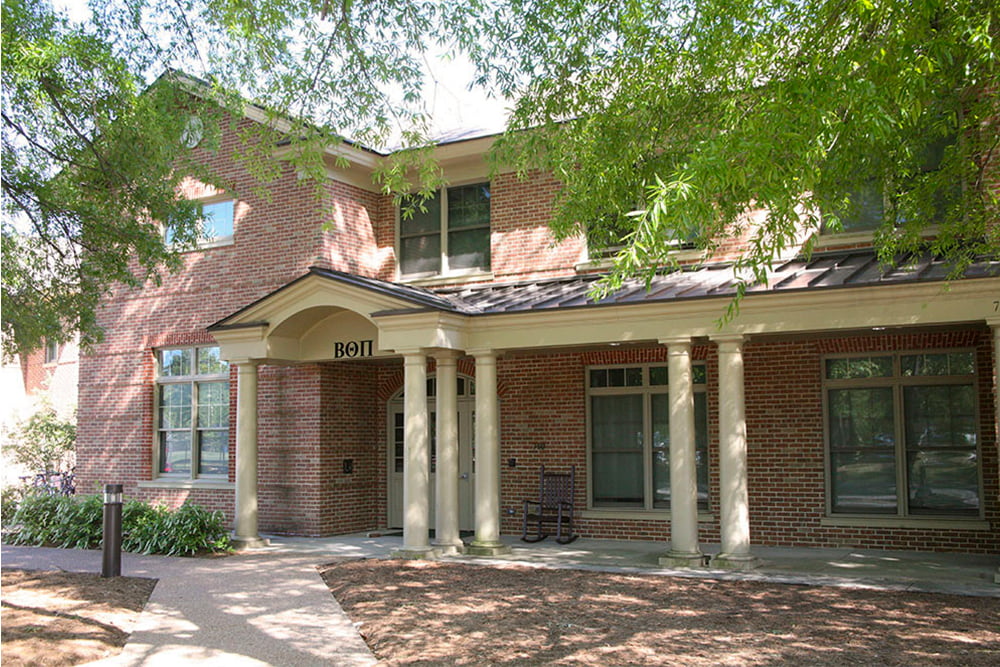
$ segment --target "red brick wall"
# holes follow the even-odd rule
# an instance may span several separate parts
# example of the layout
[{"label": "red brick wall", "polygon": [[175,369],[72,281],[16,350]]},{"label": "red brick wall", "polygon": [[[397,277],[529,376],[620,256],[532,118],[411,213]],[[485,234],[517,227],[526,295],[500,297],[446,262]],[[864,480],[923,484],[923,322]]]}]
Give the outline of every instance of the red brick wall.
[{"label": "red brick wall", "polygon": [[[975,346],[978,360],[984,517],[995,526],[1000,518],[998,468],[993,411],[990,333],[975,329],[955,332],[870,336],[750,343],[745,346],[745,370],[751,536],[753,544],[781,546],[850,546],[868,548],[984,552],[1000,551],[1000,533],[995,531],[907,528],[824,527],[819,524],[825,513],[824,435],[821,379],[822,355],[840,352],[897,351]],[[579,509],[587,507],[586,482],[585,369],[587,365],[666,362],[665,348],[655,347],[592,353],[515,355],[500,359],[499,371],[509,391],[501,402],[502,532],[519,534],[523,499],[537,497],[538,466],[563,469],[576,464],[577,478],[576,502]],[[693,347],[693,359],[705,359],[708,372],[710,502],[715,521],[699,524],[701,542],[718,543],[718,366],[714,345]],[[599,520],[580,518],[577,525],[582,536],[621,539],[669,539],[669,521]],[[507,466],[510,457],[518,460],[515,469]]]}]

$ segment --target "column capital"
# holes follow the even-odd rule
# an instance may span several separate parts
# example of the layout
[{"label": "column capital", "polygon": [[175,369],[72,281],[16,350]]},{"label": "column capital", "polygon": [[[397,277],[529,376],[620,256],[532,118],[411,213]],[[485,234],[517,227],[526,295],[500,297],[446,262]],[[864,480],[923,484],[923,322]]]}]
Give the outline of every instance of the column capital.
[{"label": "column capital", "polygon": [[720,346],[724,344],[742,344],[746,342],[746,335],[739,333],[722,333],[709,336],[710,341]]},{"label": "column capital", "polygon": [[686,347],[690,348],[692,344],[692,338],[689,336],[671,336],[658,339],[658,344],[665,345],[669,348],[681,348]]},{"label": "column capital", "polygon": [[1000,335],[1000,316],[995,316],[991,317],[987,317],[985,320],[987,325],[992,328],[995,335]]},{"label": "column capital", "polygon": [[468,355],[472,356],[476,359],[477,363],[487,362],[491,360],[495,361],[500,354],[498,350],[491,348],[480,348],[478,349],[471,349],[466,351]]},{"label": "column capital", "polygon": [[430,355],[437,361],[438,365],[454,365],[458,358],[463,357],[463,351],[452,349],[438,349],[430,352]]},{"label": "column capital", "polygon": [[249,358],[240,358],[236,359],[232,359],[228,360],[230,364],[239,368],[248,367],[257,367],[263,363],[263,359]]}]

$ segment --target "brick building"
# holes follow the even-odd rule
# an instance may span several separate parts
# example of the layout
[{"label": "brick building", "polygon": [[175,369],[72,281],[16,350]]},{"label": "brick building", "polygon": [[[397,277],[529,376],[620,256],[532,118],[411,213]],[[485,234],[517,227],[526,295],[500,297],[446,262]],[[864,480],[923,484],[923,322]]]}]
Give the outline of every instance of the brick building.
[{"label": "brick building", "polygon": [[318,200],[288,166],[265,199],[233,161],[231,137],[212,153],[196,147],[231,183],[224,193],[189,184],[216,222],[210,239],[184,257],[184,270],[140,291],[120,290],[101,310],[106,340],[81,359],[78,448],[80,488],[121,481],[128,496],[175,504],[188,500],[228,513],[239,539],[251,545],[261,532],[326,535],[387,528],[404,529],[404,551],[416,555],[459,547],[459,530],[474,530],[473,552],[500,549],[499,535],[520,533],[522,500],[536,495],[539,467],[576,470],[576,529],[589,537],[663,540],[669,563],[701,563],[703,543],[722,544],[716,564],[741,568],[752,562],[754,545],[834,546],[997,553],[1000,549],[1000,493],[995,386],[1000,353],[1000,263],[984,261],[969,268],[965,279],[945,283],[946,268],[934,257],[916,257],[895,271],[880,270],[863,223],[850,234],[824,236],[810,260],[792,256],[744,298],[738,317],[720,327],[736,279],[723,247],[711,261],[627,287],[597,304],[587,298],[603,264],[588,256],[584,238],[554,242],[546,225],[556,182],[545,174],[490,176],[484,159],[491,137],[443,143],[436,151],[450,185],[411,220],[403,220],[370,177],[382,154],[345,144],[330,150],[326,191]]}]

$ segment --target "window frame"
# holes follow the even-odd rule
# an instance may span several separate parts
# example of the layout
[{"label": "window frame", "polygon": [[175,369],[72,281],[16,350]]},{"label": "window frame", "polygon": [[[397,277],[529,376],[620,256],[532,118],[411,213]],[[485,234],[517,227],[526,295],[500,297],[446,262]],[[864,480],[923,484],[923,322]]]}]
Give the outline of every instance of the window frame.
[{"label": "window frame", "polygon": [[[598,513],[668,513],[672,511],[672,506],[657,506],[655,497],[653,455],[653,414],[652,395],[669,395],[669,372],[666,384],[651,384],[650,377],[650,368],[662,368],[667,372],[668,362],[656,362],[586,365],[584,371],[586,414],[585,420],[586,436],[587,490],[586,509]],[[593,431],[594,422],[592,400],[593,396],[620,396],[638,394],[642,395],[643,415],[643,443],[642,454],[643,476],[643,507],[620,504],[594,504],[594,486],[596,473],[593,461],[594,450]],[[700,514],[712,511],[713,503],[711,492],[711,447],[709,429],[710,418],[708,400],[708,366],[703,360],[692,363],[692,375],[697,367],[704,373],[705,382],[693,382],[693,393],[705,395],[705,421],[703,425],[706,444],[705,470],[708,481],[705,500],[698,499],[698,510]],[[642,386],[591,387],[591,372],[595,370],[641,368]],[[695,426],[696,442],[699,425],[696,420]]]},{"label": "window frame", "polygon": [[[982,452],[980,384],[977,349],[969,347],[951,348],[909,349],[897,351],[881,350],[821,355],[820,363],[824,441],[824,490],[825,518],[829,520],[870,520],[876,523],[887,520],[897,520],[917,522],[969,522],[982,521],[985,516]],[[972,420],[974,424],[978,505],[977,514],[959,514],[916,512],[910,510],[909,473],[904,392],[907,387],[942,386],[971,386],[974,400]],[[834,507],[830,391],[838,389],[869,389],[874,388],[891,388],[894,444],[893,451],[896,497],[896,508],[894,512],[878,512],[836,511]],[[924,375],[905,376],[902,372],[902,357],[914,355],[969,353],[972,358],[972,374]],[[838,359],[861,359],[873,357],[891,357],[891,376],[861,378],[829,379],[827,375],[827,361]]]},{"label": "window frame", "polygon": [[[430,278],[475,276],[489,274],[492,269],[492,236],[493,222],[492,199],[492,181],[477,178],[455,182],[440,188],[435,192],[435,197],[439,198],[439,225],[436,234],[440,240],[439,266],[437,271],[428,271],[408,273],[403,272],[402,248],[404,239],[429,235],[433,233],[419,233],[406,234],[403,230],[402,201],[395,206],[395,247],[398,279],[402,281],[417,281]],[[490,211],[489,222],[485,225],[451,228],[449,212],[449,191],[470,186],[486,186],[490,193]],[[486,228],[487,242],[486,248],[487,260],[486,266],[462,268],[454,268],[450,267],[451,257],[449,250],[450,234],[454,232],[481,229]]]},{"label": "window frame", "polygon": [[[212,195],[196,198],[202,208],[202,214],[205,207],[228,202],[232,202],[231,232],[226,235],[209,238],[200,235],[198,240],[194,247],[185,249],[186,252],[197,251],[218,247],[228,246],[234,244],[239,200],[233,195],[226,193],[218,193]],[[168,246],[175,245],[169,237],[170,227],[164,224],[163,229],[164,238]]]},{"label": "window frame", "polygon": [[60,352],[62,347],[58,341],[49,339],[46,338],[43,353],[43,364],[58,364]]},{"label": "window frame", "polygon": [[[197,372],[198,352],[204,349],[219,349],[219,345],[198,344],[194,345],[168,346],[154,349],[153,432],[152,436],[153,450],[152,478],[156,480],[190,481],[203,480],[215,482],[229,480],[230,438],[232,431],[230,368],[228,361],[220,359],[225,365],[225,371],[201,374]],[[171,472],[163,470],[162,434],[166,432],[184,431],[179,428],[167,429],[162,426],[161,403],[161,387],[179,385],[191,385],[191,417],[189,427],[189,470],[185,472]],[[227,415],[225,432],[226,452],[226,472],[217,474],[201,473],[201,449],[198,436],[203,430],[222,431],[220,427],[200,427],[198,421],[198,409],[200,405],[200,385],[225,382],[225,402]],[[192,373],[181,375],[163,375],[162,353],[186,349],[192,353]]]}]

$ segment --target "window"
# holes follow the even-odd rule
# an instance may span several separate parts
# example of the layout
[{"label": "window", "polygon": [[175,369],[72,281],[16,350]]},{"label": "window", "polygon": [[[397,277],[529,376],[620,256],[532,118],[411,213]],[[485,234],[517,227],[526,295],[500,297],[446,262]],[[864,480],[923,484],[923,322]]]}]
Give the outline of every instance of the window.
[{"label": "window", "polygon": [[825,368],[829,479],[829,507],[832,514],[978,517],[981,509],[978,454],[976,381],[973,351],[952,351],[827,358]]},{"label": "window", "polygon": [[207,477],[224,477],[228,475],[229,410],[229,363],[220,358],[219,347],[188,347],[158,351],[157,404],[157,448],[158,472],[162,475],[188,478]]},{"label": "window", "polygon": [[[199,237],[198,245],[203,246],[228,243],[232,241],[234,233],[235,199],[224,199],[202,203],[202,227]],[[173,243],[173,229],[169,225],[164,229],[166,243]]]},{"label": "window", "polygon": [[46,339],[44,351],[44,363],[48,364],[51,363],[55,363],[58,361],[60,345],[57,341]]},{"label": "window", "polygon": [[[591,505],[596,508],[633,508],[650,510],[670,507],[669,442],[669,408],[667,367],[663,365],[644,366],[595,367],[588,370],[589,438],[591,465]],[[693,369],[698,500],[699,508],[708,510],[708,452],[706,374],[705,365],[695,365]]]},{"label": "window", "polygon": [[[927,179],[941,170],[946,150],[957,141],[957,135],[951,134],[924,142],[914,153],[914,174],[903,182],[902,187],[894,188],[880,179],[872,178],[853,184],[842,190],[845,195],[828,208],[829,215],[824,215],[821,234],[839,233],[872,232],[880,226],[890,208],[895,209],[896,218],[901,224],[908,216],[902,209],[914,205],[913,200],[928,195],[923,190]],[[930,194],[930,205],[922,210],[931,210],[931,218],[940,218],[951,200],[960,195],[960,188],[956,187],[933,188]],[[923,204],[916,202],[916,208],[920,209]]]},{"label": "window", "polygon": [[404,201],[402,207],[405,212],[411,205],[413,215],[401,214],[399,224],[399,258],[401,275],[413,277],[441,274],[486,271],[490,268],[490,187],[488,182],[443,189],[423,203],[422,210],[411,201]]}]

